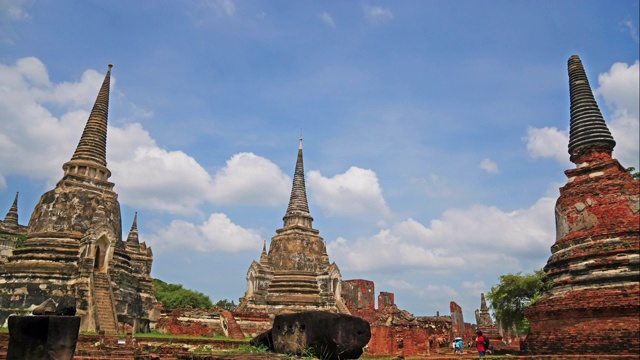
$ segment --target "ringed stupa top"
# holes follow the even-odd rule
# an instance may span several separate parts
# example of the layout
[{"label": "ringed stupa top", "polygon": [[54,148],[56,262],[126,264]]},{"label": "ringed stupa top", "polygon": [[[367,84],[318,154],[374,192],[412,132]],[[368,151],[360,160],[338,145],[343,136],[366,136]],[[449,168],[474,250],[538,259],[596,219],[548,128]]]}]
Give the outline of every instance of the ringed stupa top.
[{"label": "ringed stupa top", "polygon": [[569,154],[572,156],[580,149],[588,146],[601,145],[612,152],[616,144],[607,126],[591,90],[587,76],[580,58],[576,55],[572,55],[568,61],[568,65],[570,92],[570,111],[571,115],[570,124],[570,136],[568,150]]}]

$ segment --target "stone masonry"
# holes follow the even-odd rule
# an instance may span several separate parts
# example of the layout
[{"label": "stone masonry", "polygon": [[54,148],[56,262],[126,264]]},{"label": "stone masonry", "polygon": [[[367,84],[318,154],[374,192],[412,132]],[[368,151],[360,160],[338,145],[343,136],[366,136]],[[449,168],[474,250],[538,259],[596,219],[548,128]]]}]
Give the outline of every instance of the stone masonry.
[{"label": "stone masonry", "polygon": [[[15,248],[5,262],[0,265],[0,324],[5,323],[8,316],[33,307],[50,298],[57,300],[68,294],[76,299],[77,313],[81,318],[81,331],[104,331],[110,334],[125,330],[140,331],[148,330],[156,302],[150,273],[153,257],[152,250],[138,240],[137,215],[126,242],[122,240],[122,230],[120,208],[117,195],[113,190],[114,184],[108,181],[111,174],[106,161],[106,144],[111,65],[108,70],[77,147],[71,159],[63,165],[64,174],[53,189],[43,194],[32,213],[26,232],[26,239],[21,247]],[[14,221],[5,219],[3,225],[6,231],[7,223],[16,228],[17,216]]]},{"label": "stone masonry", "polygon": [[336,264],[329,261],[324,240],[312,226],[313,219],[309,213],[304,176],[302,140],[301,138],[298,153],[289,205],[285,214],[283,228],[276,230],[276,234],[271,240],[268,254],[265,245],[259,261],[253,261],[247,273],[247,290],[236,311],[243,312],[266,312],[272,317],[279,313],[321,310],[349,314],[340,297],[341,274]]}]

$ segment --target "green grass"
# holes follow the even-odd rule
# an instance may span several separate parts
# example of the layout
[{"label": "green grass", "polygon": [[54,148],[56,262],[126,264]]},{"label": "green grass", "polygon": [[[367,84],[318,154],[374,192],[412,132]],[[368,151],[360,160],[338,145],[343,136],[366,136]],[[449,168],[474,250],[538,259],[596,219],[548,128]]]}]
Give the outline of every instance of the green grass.
[{"label": "green grass", "polygon": [[165,334],[153,331],[149,333],[137,333],[132,336],[139,338],[151,338],[174,339],[195,339],[218,340],[225,340],[243,342],[247,340],[239,340],[230,338],[223,336],[218,335],[214,336],[201,336],[179,335]]}]

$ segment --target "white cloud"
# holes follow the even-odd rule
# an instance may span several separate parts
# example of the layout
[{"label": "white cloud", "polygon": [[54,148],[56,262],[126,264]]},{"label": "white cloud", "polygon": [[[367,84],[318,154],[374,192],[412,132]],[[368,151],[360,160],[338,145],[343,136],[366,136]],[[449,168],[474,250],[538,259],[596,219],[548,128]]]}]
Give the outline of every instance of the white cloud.
[{"label": "white cloud", "polygon": [[214,213],[203,223],[198,225],[182,220],[176,220],[172,221],[169,227],[161,229],[158,232],[149,234],[143,234],[143,238],[157,251],[163,252],[178,248],[188,248],[196,251],[205,253],[210,252],[228,252],[232,253],[244,251],[259,251],[263,243],[261,237],[257,231],[250,229],[246,229],[233,223],[225,214],[219,213]]},{"label": "white cloud", "polygon": [[215,176],[213,189],[210,195],[212,201],[222,204],[245,204],[268,206],[277,206],[287,202],[291,186],[291,179],[269,160],[251,153],[240,153],[234,155],[226,162],[226,166],[217,172]]},{"label": "white cloud", "polygon": [[[277,206],[287,201],[291,183],[290,178],[281,172],[279,168],[269,160],[250,153],[235,154],[213,178],[193,157],[181,151],[166,150],[158,146],[141,124],[133,122],[120,127],[110,125],[108,129],[107,146],[107,156],[108,166],[112,173],[111,181],[115,183],[122,203],[138,209],[146,209],[177,214],[197,213],[199,205],[206,201],[221,204],[238,204],[266,206]],[[93,104],[105,75],[93,70],[86,70],[78,82],[51,83],[45,66],[38,58],[21,58],[12,66],[0,65],[0,174],[3,178],[9,175],[23,175],[35,178],[45,178],[52,186],[62,175],[61,166],[71,158],[89,114],[88,110]],[[149,116],[150,112],[142,112],[132,103],[133,118],[140,115]],[[54,116],[48,107],[57,108],[62,114],[58,117]],[[114,90],[115,78],[111,77]]]},{"label": "white cloud", "polygon": [[608,72],[600,74],[598,78],[599,86],[595,93],[602,95],[606,105],[611,111],[611,118],[608,122],[613,136],[617,143],[613,155],[626,167],[630,166],[639,167],[640,139],[640,106],[639,102],[640,94],[640,64],[637,60],[632,66],[624,63],[615,63]]},{"label": "white cloud", "polygon": [[530,155],[533,159],[542,158],[552,158],[561,163],[565,163],[569,164],[568,143],[569,139],[568,132],[559,130],[554,127],[534,128],[530,126],[527,130],[527,135],[524,139],[527,143],[527,149]]},{"label": "white cloud", "polygon": [[416,288],[416,286],[404,280],[390,279],[386,281],[385,282],[386,285],[392,288],[399,289],[408,290],[412,290]]},{"label": "white cloud", "polygon": [[[25,175],[37,178],[46,178],[53,182],[62,176],[61,165],[69,160],[82,132],[83,125],[88,117],[88,111],[68,106],[81,101],[75,95],[65,91],[65,87],[56,86],[50,83],[44,64],[36,58],[24,58],[19,60],[12,66],[0,65],[0,173],[6,175]],[[92,87],[94,100],[100,85],[100,80],[96,81],[93,76],[84,76],[75,87]],[[62,109],[63,114],[59,118],[53,115],[49,109],[45,107],[45,103]],[[62,97],[65,93],[69,96],[68,100]]]},{"label": "white cloud", "polygon": [[[419,268],[433,273],[449,270],[473,272],[480,270],[501,274],[510,269],[519,269],[531,265],[522,263],[523,259],[533,264],[544,263],[550,254],[549,247],[555,242],[554,208],[555,200],[551,198],[542,198],[529,208],[506,213],[494,207],[476,205],[466,209],[448,209],[440,219],[431,221],[429,228],[412,219],[403,221],[370,237],[351,241],[340,237],[327,245],[332,259],[346,269],[358,271],[366,271],[386,269]],[[375,249],[375,256],[369,256],[371,249]],[[478,261],[478,252],[481,252],[482,261]]]},{"label": "white cloud", "polygon": [[388,9],[383,8],[378,6],[374,6],[364,5],[363,10],[366,18],[373,22],[380,22],[389,20],[393,18],[392,12]]},{"label": "white cloud", "polygon": [[319,16],[319,17],[324,23],[330,27],[335,29],[336,27],[336,26],[332,17],[326,12],[322,12]]},{"label": "white cloud", "polygon": [[[639,167],[640,147],[640,134],[639,93],[640,64],[637,60],[632,66],[624,63],[615,63],[608,72],[600,74],[598,78],[599,88],[593,92],[597,95],[601,95],[610,111],[612,119],[605,119],[612,134],[617,143],[613,155],[625,166]],[[565,163],[570,167],[568,150],[568,131],[559,130],[554,127],[535,128],[529,127],[527,131],[527,135],[524,139],[527,143],[527,149],[532,159],[543,158],[552,158],[561,163]]]},{"label": "white cloud", "polygon": [[363,169],[356,167],[352,167],[343,174],[338,174],[331,178],[323,177],[319,171],[310,171],[307,175],[307,183],[314,203],[321,207],[328,215],[335,216],[345,215],[350,216],[359,216],[369,214],[374,214],[378,216],[385,216],[389,214],[389,210],[383,197],[381,188],[378,181],[377,175],[371,169]]},{"label": "white cloud", "polygon": [[181,151],[169,151],[158,147],[145,129],[138,123],[131,123],[122,128],[109,127],[108,148],[110,161],[108,165],[113,174],[111,181],[117,184],[117,188],[122,202],[138,209],[150,209],[163,212],[185,214],[197,212],[197,206],[203,202],[204,195],[211,191],[212,185],[211,176],[199,164],[195,159]]},{"label": "white cloud", "polygon": [[480,168],[488,173],[494,174],[499,172],[497,164],[489,159],[484,159],[480,162],[479,166]]}]

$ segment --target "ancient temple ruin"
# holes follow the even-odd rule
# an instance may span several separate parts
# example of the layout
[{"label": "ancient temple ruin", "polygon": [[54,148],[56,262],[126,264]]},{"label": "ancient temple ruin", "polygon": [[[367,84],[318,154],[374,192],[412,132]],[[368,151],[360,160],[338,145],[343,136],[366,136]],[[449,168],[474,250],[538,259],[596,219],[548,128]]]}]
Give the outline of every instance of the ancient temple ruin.
[{"label": "ancient temple ruin", "polygon": [[[108,181],[111,174],[106,161],[106,146],[111,64],[106,75],[77,147],[71,159],[63,165],[64,174],[53,189],[43,194],[34,209],[26,231],[26,241],[14,249],[6,261],[0,265],[0,324],[4,324],[8,316],[37,305],[49,298],[56,300],[70,294],[76,299],[77,315],[81,316],[81,330],[114,333],[120,330],[144,331],[149,325],[149,318],[156,303],[152,281],[150,274],[153,256],[150,248],[139,242],[137,230],[137,218],[134,218],[132,227],[126,242],[122,241],[121,216],[118,195],[113,191],[114,183]],[[17,227],[17,213],[15,217],[9,216],[3,223],[3,232]]]},{"label": "ancient temple ruin", "polygon": [[544,269],[546,288],[543,294],[525,313],[531,325],[531,332],[522,347],[537,354],[617,354],[636,355],[640,353],[640,271],[639,266],[640,234],[640,185],[612,155],[616,143],[611,135],[593,95],[580,57],[573,55],[568,61],[571,109],[569,152],[571,161],[576,164],[576,168],[565,171],[568,181],[560,190],[560,196],[556,204],[556,242],[551,248],[551,255]]},{"label": "ancient temple ruin", "polygon": [[14,248],[21,246],[26,238],[27,226],[20,225],[18,221],[18,193],[16,193],[13,203],[10,208],[5,217],[4,220],[0,220],[0,263],[6,262],[7,258],[12,254]]},{"label": "ancient temple ruin", "polygon": [[486,302],[484,293],[481,293],[481,304],[480,309],[475,309],[476,322],[478,330],[482,331],[484,336],[489,338],[491,345],[496,349],[500,348],[503,343],[501,334],[497,324],[493,320],[490,313]]},{"label": "ancient temple ruin", "polygon": [[349,312],[342,302],[340,295],[341,274],[337,265],[329,262],[326,245],[318,230],[312,227],[313,219],[309,212],[304,175],[302,141],[301,137],[290,199],[286,213],[283,219],[284,223],[283,228],[276,230],[276,235],[272,238],[268,253],[265,244],[259,261],[252,261],[246,276],[247,286],[245,296],[240,299],[240,303],[236,311],[241,312],[262,312],[274,315],[283,312],[293,312],[313,310],[323,310],[348,314]]}]

